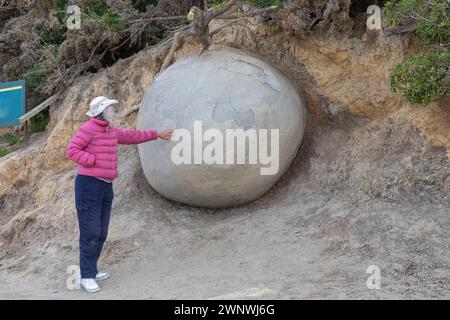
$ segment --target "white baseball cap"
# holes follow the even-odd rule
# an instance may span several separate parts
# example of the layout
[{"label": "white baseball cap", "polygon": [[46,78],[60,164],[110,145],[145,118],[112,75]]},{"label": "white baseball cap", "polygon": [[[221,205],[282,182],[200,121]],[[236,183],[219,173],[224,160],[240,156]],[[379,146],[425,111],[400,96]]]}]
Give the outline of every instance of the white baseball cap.
[{"label": "white baseball cap", "polygon": [[120,103],[116,100],[107,98],[103,96],[100,96],[93,99],[90,104],[90,109],[86,114],[87,116],[92,117],[98,116],[100,114],[109,106],[113,104],[117,104]]}]

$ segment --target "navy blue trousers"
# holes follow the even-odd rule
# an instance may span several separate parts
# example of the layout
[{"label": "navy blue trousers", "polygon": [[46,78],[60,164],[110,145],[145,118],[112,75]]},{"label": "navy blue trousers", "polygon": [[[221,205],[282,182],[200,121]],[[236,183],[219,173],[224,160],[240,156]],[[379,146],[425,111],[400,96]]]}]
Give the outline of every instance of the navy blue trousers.
[{"label": "navy blue trousers", "polygon": [[112,183],[108,183],[91,176],[77,175],[75,181],[75,201],[80,233],[79,241],[81,278],[94,278],[98,272],[97,265],[104,243],[107,237],[112,203],[114,196]]}]

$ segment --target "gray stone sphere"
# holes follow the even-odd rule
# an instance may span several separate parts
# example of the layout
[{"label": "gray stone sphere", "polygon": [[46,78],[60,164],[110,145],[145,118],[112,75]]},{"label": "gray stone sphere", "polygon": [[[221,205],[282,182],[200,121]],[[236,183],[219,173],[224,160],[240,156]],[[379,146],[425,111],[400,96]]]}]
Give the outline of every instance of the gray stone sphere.
[{"label": "gray stone sphere", "polygon": [[[140,144],[138,148],[142,167],[145,175],[151,186],[165,198],[195,206],[214,208],[230,207],[247,203],[260,197],[274,185],[288,168],[295,156],[301,143],[305,125],[305,112],[303,103],[293,85],[277,69],[260,59],[236,49],[222,48],[208,50],[200,56],[196,55],[182,58],[158,75],[144,97],[139,111],[137,128],[162,130],[167,128],[186,129],[191,138],[191,144],[185,136],[176,141],[157,140]],[[194,152],[201,157],[211,143],[221,139],[217,134],[209,141],[203,135],[211,127],[223,135],[222,145],[223,165],[220,160],[219,141],[206,155],[218,156],[214,162],[194,158]],[[227,129],[241,129],[255,139],[248,138],[242,148],[235,147],[233,159],[231,144],[227,146]],[[201,122],[202,133],[195,134],[194,121]],[[238,164],[237,155],[241,152],[246,155],[243,163]],[[256,163],[250,161],[250,157],[256,153],[258,157]],[[264,142],[264,130],[260,129],[267,129],[267,143]],[[278,147],[279,154],[277,167],[275,154]],[[175,160],[174,153],[177,158],[184,156],[186,161]],[[180,152],[181,142],[185,142],[183,151]],[[276,136],[277,128],[279,136],[277,141]],[[239,141],[233,140],[237,146]]]}]

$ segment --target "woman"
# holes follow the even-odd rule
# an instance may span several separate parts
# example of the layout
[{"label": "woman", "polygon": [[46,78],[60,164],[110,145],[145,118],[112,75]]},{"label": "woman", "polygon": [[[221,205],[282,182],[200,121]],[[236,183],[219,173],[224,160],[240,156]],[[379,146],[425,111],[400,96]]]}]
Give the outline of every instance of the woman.
[{"label": "woman", "polygon": [[100,96],[92,100],[90,104],[90,111],[85,114],[91,118],[82,125],[67,147],[67,157],[78,164],[77,175],[75,181],[75,200],[80,232],[79,242],[80,246],[80,257],[81,285],[88,292],[97,292],[101,289],[95,281],[109,278],[109,273],[97,271],[97,263],[107,236],[112,202],[114,196],[112,182],[117,176],[118,144],[137,144],[160,138],[168,141],[173,132],[171,128],[158,133],[156,130],[130,130],[117,127],[117,114],[112,106],[119,101]]}]

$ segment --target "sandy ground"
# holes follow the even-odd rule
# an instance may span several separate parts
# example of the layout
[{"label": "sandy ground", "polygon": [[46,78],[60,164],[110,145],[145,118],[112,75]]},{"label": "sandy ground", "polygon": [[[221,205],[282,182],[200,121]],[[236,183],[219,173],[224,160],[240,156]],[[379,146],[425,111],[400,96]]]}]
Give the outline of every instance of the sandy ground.
[{"label": "sandy ground", "polygon": [[[269,193],[251,204],[236,208],[219,210],[194,208],[162,199],[149,185],[139,167],[136,147],[121,148],[121,170],[131,170],[130,174],[115,181],[116,198],[114,203],[109,237],[99,266],[113,275],[102,283],[102,292],[89,295],[80,290],[69,290],[66,283],[70,275],[66,273],[68,266],[77,264],[78,250],[76,222],[74,212],[70,213],[72,229],[68,230],[25,229],[29,237],[34,235],[35,239],[4,254],[0,264],[0,298],[9,299],[29,298],[42,299],[251,299],[395,299],[450,299],[449,239],[447,230],[450,225],[448,193],[423,183],[421,174],[416,173],[398,185],[401,191],[394,188],[395,184],[382,189],[370,175],[378,174],[375,167],[384,172],[382,186],[393,176],[402,178],[408,168],[399,160],[414,152],[417,161],[413,167],[431,177],[424,167],[443,162],[440,170],[446,170],[447,159],[444,150],[432,148],[422,138],[410,135],[406,144],[404,136],[389,139],[389,146],[374,139],[361,138],[367,130],[380,136],[386,129],[385,124],[374,126],[358,120],[349,126],[316,126],[308,133],[296,159],[286,175]],[[366,285],[368,265],[378,265],[381,271],[381,290],[369,290]],[[74,170],[65,170],[57,179],[70,182],[62,185],[66,194],[73,193]],[[355,159],[352,150],[356,149],[360,157],[370,147],[371,157]],[[370,182],[371,193],[365,189],[364,181]],[[355,171],[359,172],[357,180],[350,182]],[[391,162],[392,173],[384,167]],[[430,162],[422,161],[425,155]]]},{"label": "sandy ground", "polygon": [[[0,297],[6,299],[27,298],[48,299],[195,299],[222,298],[329,299],[426,298],[449,299],[450,295],[448,272],[448,244],[436,246],[435,240],[438,235],[432,231],[419,238],[404,238],[405,234],[414,233],[416,229],[426,229],[432,223],[441,224],[445,230],[443,218],[449,210],[438,204],[415,207],[393,204],[375,200],[360,204],[329,199],[320,195],[304,194],[299,205],[297,201],[287,201],[282,205],[227,212],[189,215],[182,209],[173,214],[183,216],[183,224],[173,225],[168,221],[162,225],[150,218],[142,222],[148,237],[136,235],[125,258],[116,257],[114,262],[100,264],[113,275],[110,279],[102,282],[103,291],[95,295],[76,290],[67,290],[64,266],[77,262],[76,250],[67,251],[61,258],[66,264],[55,261],[55,273],[43,277],[32,272],[2,275],[0,285]],[[366,268],[373,263],[381,268],[381,290],[369,290],[366,286]],[[117,218],[113,217],[110,240],[123,231]],[[39,262],[34,262],[33,267],[39,268]],[[104,250],[115,250],[112,245]]]}]

